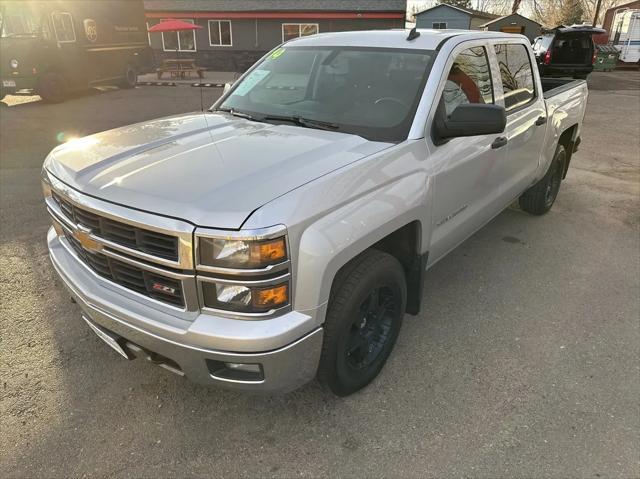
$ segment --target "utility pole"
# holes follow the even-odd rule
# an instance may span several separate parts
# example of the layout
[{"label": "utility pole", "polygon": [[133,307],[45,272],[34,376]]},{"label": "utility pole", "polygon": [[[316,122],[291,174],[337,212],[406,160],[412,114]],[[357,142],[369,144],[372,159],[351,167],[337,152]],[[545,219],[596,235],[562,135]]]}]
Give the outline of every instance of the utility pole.
[{"label": "utility pole", "polygon": [[592,26],[595,27],[596,27],[597,21],[599,16],[601,5],[602,0],[597,0],[597,2],[594,17]]},{"label": "utility pole", "polygon": [[[517,12],[520,6],[521,0],[514,0],[512,6],[512,14],[518,13]],[[599,1],[601,0],[597,0]]]}]

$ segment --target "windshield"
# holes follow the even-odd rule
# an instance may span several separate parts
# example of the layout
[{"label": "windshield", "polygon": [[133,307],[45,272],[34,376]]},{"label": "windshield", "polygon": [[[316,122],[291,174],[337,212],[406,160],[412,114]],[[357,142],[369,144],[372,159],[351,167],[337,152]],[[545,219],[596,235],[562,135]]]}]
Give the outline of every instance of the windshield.
[{"label": "windshield", "polygon": [[11,4],[3,5],[0,12],[1,37],[5,38],[10,37],[37,37],[40,33],[41,19],[37,19],[35,15],[27,8],[22,5],[17,4]]},{"label": "windshield", "polygon": [[258,121],[274,122],[303,119],[296,124],[355,134],[374,141],[398,142],[406,138],[425,83],[434,52],[421,50],[349,47],[284,47],[275,50],[261,62],[240,82],[235,85],[218,109],[248,115]]}]

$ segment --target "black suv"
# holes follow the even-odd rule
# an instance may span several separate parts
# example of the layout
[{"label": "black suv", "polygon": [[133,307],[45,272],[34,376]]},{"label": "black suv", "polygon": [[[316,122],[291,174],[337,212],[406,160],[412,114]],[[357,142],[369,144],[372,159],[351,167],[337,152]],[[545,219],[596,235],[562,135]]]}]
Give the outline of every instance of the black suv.
[{"label": "black suv", "polygon": [[536,38],[532,45],[541,76],[570,76],[574,78],[586,79],[587,75],[592,72],[596,54],[595,46],[592,39],[592,35],[606,33],[603,29],[586,26],[560,26],[550,30],[543,31],[543,35]]}]

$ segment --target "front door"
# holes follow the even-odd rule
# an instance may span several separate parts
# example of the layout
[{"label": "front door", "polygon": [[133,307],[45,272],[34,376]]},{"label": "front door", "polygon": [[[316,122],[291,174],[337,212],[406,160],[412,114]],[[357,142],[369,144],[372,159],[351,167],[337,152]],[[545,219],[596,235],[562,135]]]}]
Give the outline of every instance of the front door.
[{"label": "front door", "polygon": [[84,48],[80,45],[76,30],[76,20],[71,12],[56,10],[50,13],[52,30],[51,33],[52,38],[56,45],[56,64],[52,65],[53,70],[61,73],[65,78],[67,85],[70,89],[87,86],[87,80],[95,75],[94,68],[88,68]]},{"label": "front door", "polygon": [[[483,135],[471,137],[454,138],[441,145],[429,144],[430,155],[428,159],[433,178],[433,218],[429,260],[433,263],[465,239],[500,211],[500,171],[506,158],[506,147],[495,147],[494,140],[502,135]],[[460,46],[453,51],[445,70],[448,74],[441,81],[441,97],[448,115],[459,105],[465,103],[494,103],[491,69],[487,54],[488,45],[482,42],[476,47]]]}]

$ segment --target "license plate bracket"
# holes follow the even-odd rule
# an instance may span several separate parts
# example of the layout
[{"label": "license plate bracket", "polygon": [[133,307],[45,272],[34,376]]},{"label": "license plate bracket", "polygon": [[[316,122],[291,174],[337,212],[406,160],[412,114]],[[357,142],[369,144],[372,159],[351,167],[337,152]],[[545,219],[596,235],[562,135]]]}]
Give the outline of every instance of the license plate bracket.
[{"label": "license plate bracket", "polygon": [[2,82],[2,86],[5,87],[9,88],[14,88],[16,87],[16,83],[15,80],[3,80]]},{"label": "license plate bracket", "polygon": [[83,316],[84,320],[97,336],[105,342],[109,346],[120,355],[126,359],[130,360],[132,358],[122,346],[118,342],[119,337],[114,334],[107,331],[103,329],[96,325],[90,320],[87,317]]}]

